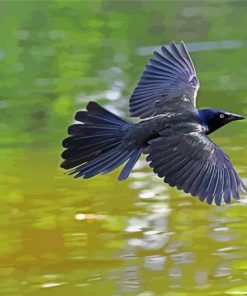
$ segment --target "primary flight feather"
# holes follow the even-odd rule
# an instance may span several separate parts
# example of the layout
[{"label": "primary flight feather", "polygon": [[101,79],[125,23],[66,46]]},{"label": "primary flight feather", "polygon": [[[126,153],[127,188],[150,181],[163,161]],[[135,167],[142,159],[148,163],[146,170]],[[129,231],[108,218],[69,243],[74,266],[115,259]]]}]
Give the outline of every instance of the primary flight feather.
[{"label": "primary flight feather", "polygon": [[147,160],[155,173],[171,186],[175,186],[179,189],[194,196],[198,196],[201,201],[206,200],[209,205],[214,200],[217,205],[221,204],[222,200],[229,204],[232,198],[239,199],[239,192],[245,192],[244,185],[231,163],[229,157],[215,144],[206,136],[231,121],[245,119],[243,116],[216,109],[196,109],[196,97],[199,87],[199,83],[194,66],[184,43],[176,44],[172,41],[170,44],[161,47],[161,52],[154,52],[154,57],[150,59],[130,99],[130,110],[131,116],[145,119],[136,124],[119,117],[104,108],[95,102],[89,102],[86,111],[77,111],[75,118],[79,123],[71,125],[68,129],[69,137],[63,141],[63,145],[66,150],[61,154],[64,159],[61,168],[70,169],[70,173],[77,177],[89,178],[101,173],[106,174],[126,163],[119,176],[119,180],[126,179],[142,153],[148,155]]}]

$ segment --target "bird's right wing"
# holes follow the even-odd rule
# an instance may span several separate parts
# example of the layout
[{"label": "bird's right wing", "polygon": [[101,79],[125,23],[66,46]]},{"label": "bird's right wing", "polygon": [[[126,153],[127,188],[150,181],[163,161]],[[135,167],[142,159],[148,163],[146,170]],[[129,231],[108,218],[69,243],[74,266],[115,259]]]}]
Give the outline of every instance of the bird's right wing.
[{"label": "bird's right wing", "polygon": [[201,201],[205,199],[209,205],[214,200],[217,205],[221,205],[222,197],[226,203],[230,203],[231,198],[239,199],[239,191],[246,192],[243,183],[233,167],[228,156],[204,134],[200,132],[191,132],[186,134],[178,134],[170,136],[164,136],[150,141],[145,153],[149,154],[146,160],[151,161],[150,165],[158,176],[164,178],[164,182],[183,190],[187,193],[190,193],[194,196],[198,196]]},{"label": "bird's right wing", "polygon": [[195,108],[197,91],[199,87],[199,83],[194,66],[184,43],[176,44],[172,41],[169,45],[161,47],[162,53],[154,52],[154,59],[150,59],[130,99],[130,104],[129,102],[131,116],[136,117],[144,118],[168,112],[178,112],[188,108]]}]

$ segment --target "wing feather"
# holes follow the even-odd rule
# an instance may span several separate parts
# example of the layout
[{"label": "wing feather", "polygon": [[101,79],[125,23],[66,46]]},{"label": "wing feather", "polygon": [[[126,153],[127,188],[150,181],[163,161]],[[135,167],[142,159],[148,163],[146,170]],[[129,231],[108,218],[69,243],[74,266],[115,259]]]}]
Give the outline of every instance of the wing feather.
[{"label": "wing feather", "polygon": [[141,118],[145,118],[167,112],[175,111],[177,112],[187,108],[195,108],[195,100],[199,84],[192,61],[183,42],[179,44],[172,42],[169,45],[161,47],[161,53],[154,52],[154,58],[151,58],[146,66],[144,71],[130,99],[130,110],[131,116],[137,116]]},{"label": "wing feather", "polygon": [[201,201],[206,200],[209,205],[214,201],[216,205],[220,205],[224,199],[225,203],[230,203],[232,198],[239,199],[239,192],[246,190],[243,183],[233,167],[228,156],[203,133],[194,131],[189,133],[183,134],[179,133],[168,136],[164,135],[159,138],[149,141],[148,146],[145,151],[148,155],[147,160],[155,173],[171,186],[175,186],[187,193],[190,193],[194,196],[198,196]]}]

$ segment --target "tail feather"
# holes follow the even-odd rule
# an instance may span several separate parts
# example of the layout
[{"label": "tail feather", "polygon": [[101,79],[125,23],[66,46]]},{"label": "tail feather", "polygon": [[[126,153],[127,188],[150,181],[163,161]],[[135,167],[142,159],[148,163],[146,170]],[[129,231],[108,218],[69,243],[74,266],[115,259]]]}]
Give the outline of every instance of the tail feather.
[{"label": "tail feather", "polygon": [[80,172],[74,177],[80,177],[89,178],[94,176],[100,173],[105,174],[109,173],[118,167],[126,161],[130,156],[131,152],[127,151],[124,152],[117,148],[116,149],[110,152],[106,153],[100,157],[79,167],[75,169],[75,172]]},{"label": "tail feather", "polygon": [[76,114],[75,119],[84,123],[89,124],[101,124],[113,126],[111,125],[117,125],[121,126],[124,124],[129,123],[128,121],[121,118],[115,115],[94,102],[90,102],[87,106],[87,111],[78,111]]},{"label": "tail feather", "polygon": [[[103,118],[101,118],[97,115],[88,113],[88,111],[80,111],[76,113],[75,119],[78,121],[80,121],[86,124],[103,125],[107,125],[111,126],[113,123],[115,126],[115,123],[110,120]],[[117,125],[119,125],[118,123]]]},{"label": "tail feather", "polygon": [[77,158],[71,159],[67,159],[62,162],[61,166],[62,168],[67,170],[72,169],[80,165],[85,162],[88,162],[94,159],[95,157],[95,153],[89,153],[86,155],[80,156]]},{"label": "tail feather", "polygon": [[61,165],[62,168],[67,169],[71,169],[76,166],[86,162],[90,161],[96,157],[100,156],[104,153],[119,146],[119,142],[114,142],[110,145],[108,142],[107,148],[103,149],[105,148],[102,145],[100,149],[98,146],[97,146],[90,149],[86,149],[86,151],[78,148],[75,148],[66,150],[62,153],[62,157],[65,159]]},{"label": "tail feather", "polygon": [[128,123],[130,124],[132,122],[127,121],[127,120],[120,117],[110,112],[102,107],[96,103],[91,101],[91,102],[88,103],[87,108],[88,111],[98,115],[102,118],[102,117],[109,120],[113,123],[121,126],[122,125]]},{"label": "tail feather", "polygon": [[68,134],[73,136],[74,135],[79,135],[77,134],[83,135],[87,135],[104,132],[104,131],[111,132],[115,130],[117,128],[113,127],[104,125],[102,126],[91,125],[81,124],[72,124],[68,129]]},{"label": "tail feather", "polygon": [[115,158],[113,162],[107,166],[106,166],[102,172],[104,174],[105,174],[109,173],[115,169],[119,166],[123,164],[129,157],[130,153],[130,151],[126,151],[122,152],[120,149],[121,153],[117,158],[115,155]]},{"label": "tail feather", "polygon": [[134,150],[131,155],[129,160],[124,167],[120,174],[118,178],[118,180],[122,180],[127,179],[130,173],[140,156],[142,152],[142,149],[137,149],[139,150]]},{"label": "tail feather", "polygon": [[119,151],[116,147],[115,149],[107,153],[106,153],[99,157],[75,169],[75,172],[80,172],[74,177],[79,177],[84,176],[84,178],[88,178],[98,174],[99,173],[110,165],[119,157],[121,157],[121,151]]},{"label": "tail feather", "polygon": [[64,141],[63,146],[67,148],[79,147],[80,151],[85,150],[86,150],[90,147],[97,146],[103,146],[107,145],[108,147],[108,143],[112,142],[116,143],[118,138],[116,137],[107,138],[106,136],[97,136],[99,137],[95,137],[89,138],[88,137],[82,138],[78,137],[74,137],[71,139],[68,138]]},{"label": "tail feather", "polygon": [[124,132],[124,127],[130,125],[130,122],[115,115],[94,102],[90,102],[87,106],[87,111],[80,111],[76,113],[75,119],[80,122],[72,125],[68,128],[68,133],[70,136],[63,141],[63,145],[66,149],[62,154],[64,160],[60,167],[73,170],[68,174],[74,174],[76,178],[80,177],[89,178],[94,176],[100,173],[105,174],[110,172],[128,160],[128,161],[120,175],[119,180],[126,179],[140,156],[142,149],[125,150],[121,143]]},{"label": "tail feather", "polygon": [[76,158],[81,155],[83,154],[87,154],[88,152],[93,153],[97,153],[107,148],[120,143],[120,141],[116,141],[113,139],[107,139],[103,141],[99,141],[99,143],[95,143],[86,145],[81,147],[82,146],[71,147],[63,152],[62,155],[62,157],[66,159],[71,158]]}]

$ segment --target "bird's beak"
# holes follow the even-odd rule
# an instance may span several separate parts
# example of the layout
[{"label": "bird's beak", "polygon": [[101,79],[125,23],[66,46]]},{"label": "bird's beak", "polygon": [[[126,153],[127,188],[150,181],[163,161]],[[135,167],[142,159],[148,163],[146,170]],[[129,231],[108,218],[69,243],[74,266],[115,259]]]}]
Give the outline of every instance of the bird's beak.
[{"label": "bird's beak", "polygon": [[241,115],[235,114],[231,114],[230,119],[231,117],[231,121],[238,120],[242,120],[247,118]]}]

